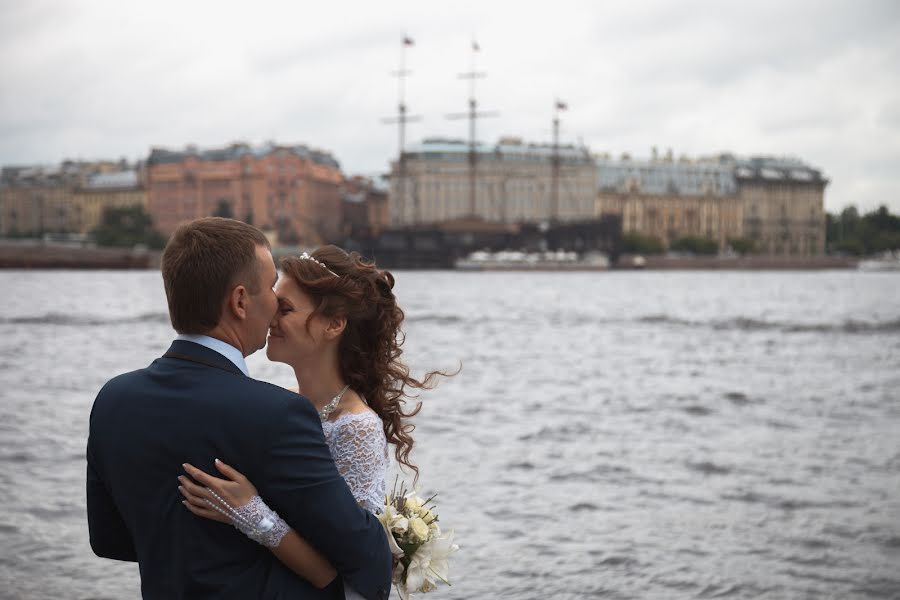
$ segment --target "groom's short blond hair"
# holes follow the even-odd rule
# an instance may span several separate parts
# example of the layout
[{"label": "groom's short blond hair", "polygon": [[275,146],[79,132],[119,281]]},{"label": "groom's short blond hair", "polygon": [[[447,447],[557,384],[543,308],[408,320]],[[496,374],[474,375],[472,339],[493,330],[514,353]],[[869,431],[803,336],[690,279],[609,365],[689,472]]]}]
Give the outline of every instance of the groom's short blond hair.
[{"label": "groom's short blond hair", "polygon": [[172,325],[179,334],[205,334],[218,325],[226,296],[236,285],[245,285],[252,295],[258,293],[261,285],[256,252],[258,246],[270,247],[269,241],[261,231],[250,225],[237,220],[214,217],[207,217],[184,223],[175,230],[163,252],[161,267]]}]

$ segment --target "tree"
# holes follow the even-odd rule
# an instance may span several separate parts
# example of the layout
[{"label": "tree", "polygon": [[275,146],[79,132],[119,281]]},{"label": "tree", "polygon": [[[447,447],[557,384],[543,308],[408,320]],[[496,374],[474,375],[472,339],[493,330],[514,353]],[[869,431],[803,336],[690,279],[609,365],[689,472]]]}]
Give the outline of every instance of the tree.
[{"label": "tree", "polygon": [[900,249],[900,216],[892,215],[884,205],[862,216],[854,206],[846,207],[838,216],[828,214],[826,220],[826,240],[829,251],[860,256]]},{"label": "tree", "polygon": [[97,244],[101,246],[132,247],[139,244],[143,244],[151,248],[160,249],[164,247],[166,240],[153,226],[152,217],[144,211],[143,207],[139,205],[128,207],[109,207],[104,210],[100,225],[92,232]]},{"label": "tree", "polygon": [[755,248],[755,244],[754,240],[747,238],[736,238],[732,239],[729,239],[728,242],[734,252],[742,256],[753,252]]},{"label": "tree", "polygon": [[627,253],[653,255],[654,254],[662,254],[665,249],[661,240],[657,237],[644,235],[634,232],[629,232],[622,235],[622,244],[623,252]]},{"label": "tree", "polygon": [[678,252],[682,252],[699,255],[714,255],[718,253],[718,243],[713,239],[695,236],[686,236],[675,240],[669,246],[670,251]]},{"label": "tree", "polygon": [[276,231],[279,245],[297,245],[300,241],[300,236],[297,231],[294,223],[289,218],[281,216],[276,219]]},{"label": "tree", "polygon": [[234,213],[231,204],[228,200],[223,198],[218,201],[218,205],[216,210],[212,216],[233,219],[234,217]]}]

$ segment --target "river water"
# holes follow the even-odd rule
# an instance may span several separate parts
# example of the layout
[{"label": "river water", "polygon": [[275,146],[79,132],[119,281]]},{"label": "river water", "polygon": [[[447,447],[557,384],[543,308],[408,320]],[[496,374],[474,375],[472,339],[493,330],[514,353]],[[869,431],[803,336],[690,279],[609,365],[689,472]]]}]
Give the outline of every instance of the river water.
[{"label": "river water", "polygon": [[[461,373],[425,395],[415,437],[423,491],[437,491],[442,524],[455,529],[461,549],[451,563],[452,588],[442,588],[433,598],[900,598],[900,274],[844,272],[695,272],[505,273],[398,272],[397,294],[408,315],[406,354],[415,371],[462,366]],[[89,411],[96,391],[112,375],[146,365],[166,349],[172,336],[158,272],[0,271],[0,531],[0,598],[138,598],[137,565],[99,559],[90,552],[85,521],[84,454]],[[255,377],[290,386],[292,372],[257,353],[247,361]]]}]

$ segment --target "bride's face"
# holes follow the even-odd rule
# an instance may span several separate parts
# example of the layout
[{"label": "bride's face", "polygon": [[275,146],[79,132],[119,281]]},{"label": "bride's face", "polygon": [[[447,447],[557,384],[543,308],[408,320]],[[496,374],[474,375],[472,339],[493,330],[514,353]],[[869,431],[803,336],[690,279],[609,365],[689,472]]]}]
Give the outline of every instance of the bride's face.
[{"label": "bride's face", "polygon": [[289,364],[299,364],[322,350],[322,344],[326,337],[325,330],[328,325],[328,319],[320,315],[314,317],[307,322],[315,307],[310,296],[302,290],[292,278],[286,276],[279,279],[275,287],[275,292],[278,302],[278,310],[270,326],[266,353],[270,360]]}]

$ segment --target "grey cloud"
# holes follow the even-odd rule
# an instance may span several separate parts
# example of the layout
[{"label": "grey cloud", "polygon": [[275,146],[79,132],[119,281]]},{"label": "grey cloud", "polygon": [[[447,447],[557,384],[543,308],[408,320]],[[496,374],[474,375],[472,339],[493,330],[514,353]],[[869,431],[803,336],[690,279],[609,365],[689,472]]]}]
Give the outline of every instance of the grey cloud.
[{"label": "grey cloud", "polygon": [[595,149],[646,155],[652,145],[705,154],[719,151],[792,153],[826,169],[835,179],[826,197],[830,204],[857,194],[883,194],[900,176],[886,172],[866,148],[895,148],[900,131],[900,75],[900,5],[893,2],[714,2],[702,0],[594,3],[559,1],[552,10],[539,4],[466,2],[436,5],[410,2],[391,10],[369,3],[319,7],[313,20],[302,6],[266,4],[244,13],[211,3],[133,5],[101,0],[76,4],[54,0],[0,4],[0,163],[57,161],[75,152],[88,156],[142,156],[153,145],[220,145],[233,140],[302,142],[333,151],[348,172],[385,170],[396,149],[396,130],[379,122],[396,110],[396,82],[387,75],[397,65],[400,35],[406,32],[417,40],[407,57],[415,75],[408,82],[407,104],[425,120],[408,128],[409,142],[431,135],[466,137],[466,123],[444,119],[446,113],[464,111],[468,89],[455,75],[468,67],[470,35],[480,35],[479,69],[490,73],[478,86],[481,107],[500,110],[500,117],[479,122],[479,137],[490,140],[503,133],[548,141],[554,96],[567,100],[571,110],[563,115],[563,137],[568,142],[582,137]]},{"label": "grey cloud", "polygon": [[885,102],[879,114],[878,119],[879,124],[887,129],[900,130],[900,96],[895,96]]},{"label": "grey cloud", "polygon": [[751,76],[763,68],[787,74],[802,74],[835,56],[861,48],[883,48],[900,38],[900,5],[894,2],[854,3],[766,2],[715,4],[696,2],[659,7],[640,19],[625,19],[624,23],[609,20],[599,28],[598,39],[612,41],[628,49],[626,53],[638,59],[633,71],[635,77],[652,81],[681,81],[695,79],[715,86],[728,84]]}]

